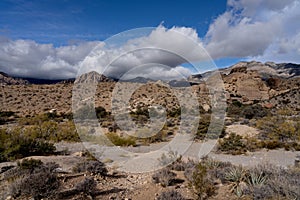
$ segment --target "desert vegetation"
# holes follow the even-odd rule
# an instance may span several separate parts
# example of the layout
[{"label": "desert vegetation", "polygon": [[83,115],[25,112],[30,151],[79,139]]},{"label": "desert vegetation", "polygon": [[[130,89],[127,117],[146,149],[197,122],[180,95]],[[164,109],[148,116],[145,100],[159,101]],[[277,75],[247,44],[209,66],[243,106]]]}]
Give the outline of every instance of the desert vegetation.
[{"label": "desert vegetation", "polygon": [[[149,82],[134,92],[126,109],[119,109],[129,115],[120,115],[120,124],[115,123],[115,117],[111,109],[111,102],[123,103],[111,98],[115,82],[99,82],[95,95],[95,104],[86,104],[73,113],[71,109],[71,96],[72,84],[34,85],[8,85],[3,88],[2,97],[4,103],[0,109],[0,198],[21,199],[139,199],[145,198],[163,200],[176,199],[180,200],[193,199],[299,199],[299,164],[281,167],[266,163],[254,166],[236,165],[230,159],[226,162],[211,158],[210,154],[203,158],[195,157],[195,150],[203,143],[217,140],[211,155],[233,156],[229,158],[245,158],[251,159],[254,152],[289,152],[294,155],[300,152],[300,123],[297,92],[299,79],[262,78],[257,72],[243,69],[236,69],[223,75],[226,92],[227,112],[223,123],[222,118],[214,115],[208,89],[204,83],[200,82],[191,86],[199,101],[199,119],[197,126],[190,138],[193,146],[191,154],[179,155],[173,151],[163,154],[158,161],[164,168],[144,174],[132,174],[118,171],[118,166],[112,157],[95,157],[93,153],[78,147],[82,140],[91,145],[114,145],[121,149],[145,152],[170,142],[180,131],[182,111],[194,114],[193,106],[180,106],[176,97],[168,87],[156,82]],[[143,138],[137,136],[146,136],[151,114],[158,115],[160,111],[153,108],[158,105],[164,107],[166,120],[162,127],[156,134]],[[126,125],[127,116],[140,128],[139,132],[120,128],[122,123]],[[97,119],[101,128],[88,126],[92,119]],[[75,127],[74,118],[82,121],[83,126],[82,130]],[[260,87],[247,88],[247,84],[254,81]],[[124,160],[129,156],[125,153],[119,156]],[[125,86],[130,87],[131,82],[124,82]],[[216,122],[214,126],[210,126],[212,119]],[[166,167],[170,160],[176,160]],[[78,94],[83,99],[85,94]],[[109,144],[104,142],[110,140]]]}]

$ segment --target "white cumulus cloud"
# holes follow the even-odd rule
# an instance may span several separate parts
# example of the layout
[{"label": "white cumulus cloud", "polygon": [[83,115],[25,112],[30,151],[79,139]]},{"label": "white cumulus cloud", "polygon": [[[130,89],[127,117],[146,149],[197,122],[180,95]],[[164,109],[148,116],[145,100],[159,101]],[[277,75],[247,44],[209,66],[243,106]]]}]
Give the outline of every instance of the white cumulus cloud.
[{"label": "white cumulus cloud", "polygon": [[300,18],[300,0],[288,0],[284,1],[278,0],[228,0],[228,10],[217,18],[210,26],[205,38],[205,44],[208,51],[213,58],[220,58],[233,57],[238,58],[245,57],[249,59],[254,59],[264,61],[271,60],[269,61],[282,62],[286,61],[293,62],[300,62],[299,46]]},{"label": "white cumulus cloud", "polygon": [[[143,76],[149,78],[176,78],[178,74],[191,75],[190,69],[182,67],[182,63],[198,61],[205,63],[210,62],[210,55],[213,59],[226,58],[238,58],[261,61],[290,62],[300,63],[300,0],[227,0],[227,10],[211,23],[205,36],[200,38],[195,29],[187,27],[173,27],[169,29],[161,25],[155,28],[148,35],[138,34],[129,36],[125,42],[120,43],[118,36],[105,41],[88,41],[66,46],[56,47],[51,44],[40,44],[31,40],[13,40],[0,37],[0,70],[14,76],[57,79],[72,78],[79,74],[93,70],[117,78],[130,71],[132,77],[137,76]],[[149,63],[153,63],[149,69],[130,70]],[[205,68],[198,70],[202,72],[208,69],[204,64]],[[209,56],[203,47],[208,51]]]}]

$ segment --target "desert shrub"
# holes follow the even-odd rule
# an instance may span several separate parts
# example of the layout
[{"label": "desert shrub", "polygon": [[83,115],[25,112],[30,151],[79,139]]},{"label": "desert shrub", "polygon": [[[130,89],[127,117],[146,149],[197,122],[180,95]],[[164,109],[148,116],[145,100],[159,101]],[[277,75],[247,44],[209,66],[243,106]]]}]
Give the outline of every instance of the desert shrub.
[{"label": "desert shrub", "polygon": [[0,125],[3,124],[7,123],[7,122],[11,121],[10,118],[11,117],[15,115],[15,113],[11,111],[0,111]]},{"label": "desert shrub", "polygon": [[236,101],[234,101],[230,104],[228,104],[227,111],[227,115],[231,117],[241,116],[240,115],[243,110],[244,106],[241,102],[234,100]]},{"label": "desert shrub", "polygon": [[[47,199],[55,198],[55,197],[60,186],[60,182],[57,177],[56,173],[53,170],[60,166],[54,163],[48,163],[50,164],[40,165],[36,166],[30,170],[30,173],[26,173],[28,174],[22,176],[13,183],[11,184],[10,189],[10,194],[15,198],[25,195],[29,195],[36,199],[49,198]],[[25,170],[29,169],[20,168],[21,171]],[[32,162],[34,161],[29,161]]]},{"label": "desert shrub", "polygon": [[29,156],[40,155],[48,155],[53,154],[55,150],[55,146],[53,144],[42,139],[34,139],[30,138],[23,134],[22,129],[15,129],[11,131],[9,131],[5,130],[0,132],[1,136],[0,146],[1,146],[0,150],[1,150],[0,154],[1,156],[0,157],[4,160],[12,160]]},{"label": "desert shrub", "polygon": [[180,194],[182,193],[180,193],[175,190],[171,190],[163,192],[157,197],[157,200],[185,200],[185,198]]},{"label": "desert shrub", "polygon": [[58,127],[58,129],[56,133],[56,134],[51,136],[50,139],[56,142],[62,141],[75,142],[80,142],[81,140],[79,135],[78,134],[74,123],[70,121],[69,121],[65,123],[61,123]]},{"label": "desert shrub", "polygon": [[0,118],[5,117],[10,117],[14,115],[15,113],[11,111],[0,111]]},{"label": "desert shrub", "polygon": [[31,126],[29,127],[25,127],[24,130],[25,134],[29,136],[34,139],[37,138],[48,140],[49,140],[56,135],[58,128],[58,123],[54,121],[45,121],[43,122],[42,122],[38,125]]},{"label": "desert shrub", "polygon": [[154,183],[159,183],[164,187],[171,185],[173,181],[176,176],[176,174],[168,169],[163,169],[159,171],[154,174],[153,173],[152,179]]},{"label": "desert shrub", "polygon": [[199,121],[198,129],[197,130],[196,134],[194,138],[199,140],[203,140],[206,137],[208,130],[211,119],[210,115],[203,115]]},{"label": "desert shrub", "polygon": [[85,179],[78,183],[77,184],[75,187],[78,192],[83,192],[85,194],[93,196],[97,190],[97,187],[96,189],[97,184],[93,177],[85,177]]},{"label": "desert shrub", "polygon": [[180,155],[179,157],[176,155],[178,158],[168,167],[172,170],[179,171],[184,171],[186,167],[185,162],[182,161],[182,157]]},{"label": "desert shrub", "polygon": [[242,140],[242,136],[237,135],[233,133],[231,133],[228,137],[224,138],[221,140],[219,142],[218,150],[224,152],[225,152],[236,155],[237,154],[241,154],[245,152],[246,152],[246,146]]},{"label": "desert shrub", "polygon": [[43,113],[45,114],[40,114],[33,117],[30,117],[20,118],[18,122],[21,125],[39,125],[43,123],[44,122],[49,121],[54,119],[54,117],[53,117],[47,113]]},{"label": "desert shrub", "polygon": [[91,104],[87,104],[85,105],[84,105],[78,109],[74,112],[74,118],[77,119],[83,120],[86,119],[95,119],[96,117],[95,109],[93,105]]},{"label": "desert shrub", "polygon": [[245,105],[238,101],[233,101],[232,103],[228,105],[227,110],[227,115],[231,117],[236,117],[234,118],[242,117],[248,119],[256,118],[261,118],[266,116],[271,113],[270,112],[267,108],[262,107],[260,104],[246,105]]},{"label": "desert shrub", "polygon": [[270,117],[272,116],[265,117],[260,120],[257,120],[256,126],[261,130],[262,130],[262,134],[260,135],[260,139],[263,140],[263,146],[268,149],[283,148],[288,149],[286,150],[292,149],[296,150],[300,149],[300,123],[298,118],[294,118],[285,116],[281,116],[279,115]]},{"label": "desert shrub", "polygon": [[264,142],[254,137],[245,137],[243,140],[243,142],[245,145],[248,151],[254,152],[255,150],[260,149],[265,147],[264,144]]},{"label": "desert shrub", "polygon": [[212,119],[211,120],[211,115],[207,114],[204,114],[199,121],[199,123],[197,131],[195,137],[194,135],[194,139],[199,140],[203,140],[206,138],[212,139],[216,139],[220,137],[224,137],[225,133],[225,127],[224,127],[222,122],[221,121],[219,122],[214,119],[214,126],[209,127]]},{"label": "desert shrub", "polygon": [[261,143],[263,147],[269,149],[273,149],[282,148],[283,146],[283,144],[277,140],[274,139],[272,140],[261,141],[263,142]]},{"label": "desert shrub", "polygon": [[184,171],[184,175],[186,179],[190,182],[192,181],[192,178],[195,167],[197,163],[194,161],[190,159],[186,162],[185,161],[184,168],[185,168]]},{"label": "desert shrub", "polygon": [[173,166],[173,164],[181,162],[181,156],[179,156],[177,151],[172,151],[174,150],[169,149],[168,153],[162,153],[160,158],[158,158],[158,160],[161,166],[169,165],[171,162]]},{"label": "desert shrub", "polygon": [[255,105],[246,106],[243,110],[241,114],[244,118],[248,119],[257,118],[261,118],[266,116],[270,113],[269,112],[266,108],[263,107],[259,104],[253,104]]},{"label": "desert shrub", "polygon": [[110,113],[106,111],[107,110],[103,107],[99,106],[100,107],[96,107],[95,110],[97,118],[99,119],[107,117]]},{"label": "desert shrub", "polygon": [[93,160],[90,160],[76,164],[73,169],[73,172],[78,173],[84,172],[88,172],[92,174],[96,174],[104,176],[107,175],[108,170],[103,162],[96,160],[98,161]]},{"label": "desert shrub", "polygon": [[107,138],[115,145],[118,146],[135,146],[136,144],[136,142],[135,138],[131,137],[127,136],[129,137],[122,137],[118,135],[115,133],[108,133],[106,134]]},{"label": "desert shrub", "polygon": [[170,110],[167,112],[167,116],[170,117],[176,118],[180,116],[181,116],[181,108],[179,108],[181,107]]},{"label": "desert shrub", "polygon": [[270,165],[262,165],[250,170],[247,177],[255,175],[250,179],[255,179],[248,182],[248,187],[243,190],[244,194],[251,197],[253,199],[261,200],[264,199],[300,199],[299,183],[300,185],[300,171],[293,169],[284,169]]},{"label": "desert shrub", "polygon": [[198,163],[195,167],[193,171],[192,170],[192,175],[189,181],[189,185],[196,196],[200,199],[206,199],[214,194],[216,189],[215,184],[214,186],[213,181],[212,179],[207,172],[207,168],[204,164],[200,163]]},{"label": "desert shrub", "polygon": [[208,172],[206,173],[209,173],[210,177],[212,177],[216,180],[220,180],[222,183],[226,183],[226,176],[227,172],[234,166],[232,164],[228,162],[224,162],[216,161],[212,159],[205,159],[207,160],[203,160],[204,164],[207,168]]},{"label": "desert shrub", "polygon": [[43,164],[41,160],[33,159],[24,159],[22,160],[17,162],[17,166],[22,169],[26,169],[33,170],[35,168],[39,167]]},{"label": "desert shrub", "polygon": [[69,113],[62,113],[61,116],[63,119],[73,120],[73,113],[71,112],[67,112]]},{"label": "desert shrub", "polygon": [[[144,144],[146,145],[157,142],[162,142],[166,141],[168,133],[166,126],[165,126],[161,129],[163,130],[158,131],[156,134],[149,137],[147,137],[139,138],[139,142],[140,141]],[[140,134],[145,136],[145,135],[149,134],[149,131],[144,131],[146,133],[142,133],[144,132],[142,131],[139,131],[137,135],[137,136],[140,135]]]},{"label": "desert shrub", "polygon": [[80,141],[80,138],[78,134],[74,123],[70,121],[61,123],[56,122],[56,121],[51,120],[49,121],[44,121],[37,125],[34,125],[22,127],[17,127],[16,130],[18,129],[22,129],[21,132],[23,132],[25,136],[30,138],[33,139],[41,139],[56,142],[63,141],[76,142]]},{"label": "desert shrub", "polygon": [[131,111],[130,114],[131,117],[133,121],[135,121],[136,124],[142,126],[148,122],[150,118],[148,107],[142,107],[138,106],[135,111]]}]

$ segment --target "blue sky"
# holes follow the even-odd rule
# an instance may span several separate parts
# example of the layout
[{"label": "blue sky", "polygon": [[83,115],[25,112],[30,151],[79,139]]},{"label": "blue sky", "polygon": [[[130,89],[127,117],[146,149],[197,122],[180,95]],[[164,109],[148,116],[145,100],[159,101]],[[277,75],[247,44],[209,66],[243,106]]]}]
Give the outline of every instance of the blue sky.
[{"label": "blue sky", "polygon": [[199,36],[204,36],[208,29],[209,24],[219,15],[223,13],[226,9],[226,1],[222,0],[201,1],[197,0],[183,1],[162,1],[156,0],[148,1],[132,0],[122,1],[118,0],[82,1],[77,0],[25,1],[20,0],[14,1],[9,1],[5,0],[0,2],[0,26],[1,34],[14,39],[31,39],[43,43],[52,43],[57,46],[61,45],[65,45],[74,40],[103,40],[120,32],[135,28],[146,27],[157,27],[162,21],[165,27],[180,26],[184,26],[191,27],[197,30]]},{"label": "blue sky", "polygon": [[[132,29],[144,27],[154,27],[152,36],[146,36],[143,40],[139,40],[135,47],[146,47],[142,45],[165,47],[180,53],[182,48],[184,54],[192,54],[194,46],[187,41],[179,40],[180,36],[174,35],[174,31],[183,34],[205,48],[218,67],[225,67],[240,61],[249,60],[300,63],[300,0],[216,0],[162,1],[154,0],[150,1],[132,0],[123,1],[111,0],[87,1],[73,0],[42,0],[38,1],[12,0],[1,0],[0,5],[0,70],[15,76],[25,76],[56,79],[74,77],[82,64],[102,66],[107,62],[102,62],[99,56],[94,57],[90,55],[117,55],[124,53],[124,49],[132,48],[132,45],[125,46],[109,51],[104,48],[106,39],[118,33]],[[160,61],[183,74],[188,74],[185,68],[186,65],[168,55],[164,59],[153,53],[146,56],[142,53],[137,57],[124,58],[123,62],[128,64],[128,67],[116,66],[115,70],[128,70],[133,63],[155,62]],[[187,55],[196,61],[201,60],[201,56]],[[175,42],[168,44],[168,39]],[[158,73],[153,72],[158,77]]]}]

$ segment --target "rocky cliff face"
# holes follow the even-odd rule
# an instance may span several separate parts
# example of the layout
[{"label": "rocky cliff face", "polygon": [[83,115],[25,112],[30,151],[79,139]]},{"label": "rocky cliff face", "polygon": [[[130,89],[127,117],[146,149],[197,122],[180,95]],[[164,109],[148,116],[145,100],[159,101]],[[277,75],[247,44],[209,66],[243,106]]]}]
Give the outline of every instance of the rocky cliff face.
[{"label": "rocky cliff face", "polygon": [[0,85],[19,85],[28,84],[29,82],[25,80],[17,78],[14,78],[2,72],[0,72]]},{"label": "rocky cliff face", "polygon": [[105,76],[94,71],[91,72],[83,74],[77,78],[76,77],[75,83],[92,83],[109,82],[113,82],[113,80]]},{"label": "rocky cliff face", "polygon": [[[285,101],[280,100],[286,95],[286,101],[298,103],[296,91],[300,89],[300,65],[296,64],[286,63],[276,64],[272,62],[262,63],[253,61],[251,62],[240,62],[230,67],[219,70],[224,82],[224,86],[227,94],[226,95],[228,101],[231,102],[235,100],[245,104],[251,104],[254,102],[269,102],[269,100],[275,105],[283,105]],[[194,82],[199,82],[203,81],[203,77],[208,77],[215,72],[207,72],[201,75],[194,75],[188,78]],[[278,99],[279,103],[274,99]]]}]

